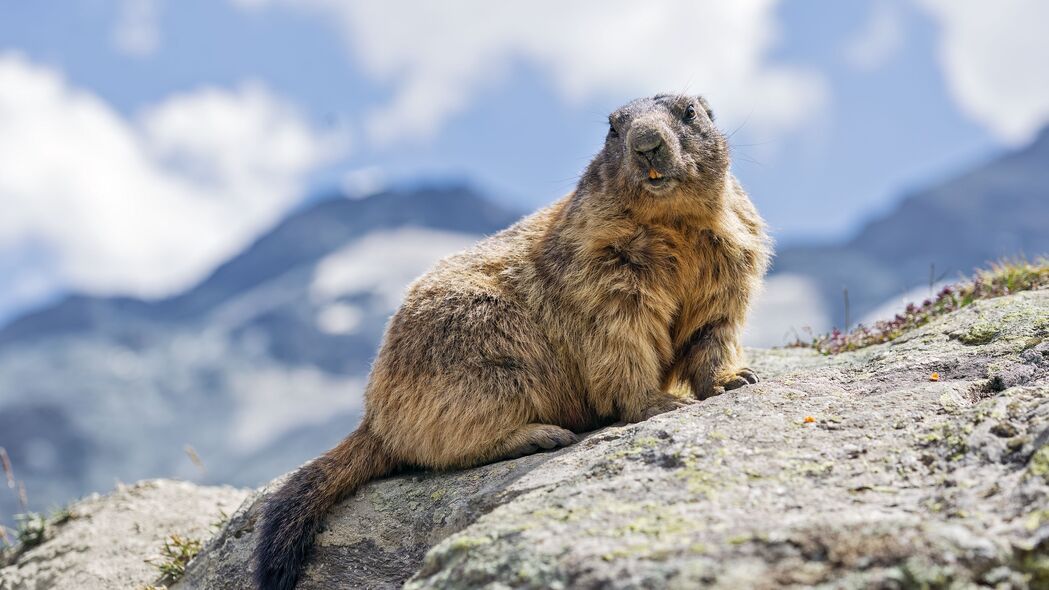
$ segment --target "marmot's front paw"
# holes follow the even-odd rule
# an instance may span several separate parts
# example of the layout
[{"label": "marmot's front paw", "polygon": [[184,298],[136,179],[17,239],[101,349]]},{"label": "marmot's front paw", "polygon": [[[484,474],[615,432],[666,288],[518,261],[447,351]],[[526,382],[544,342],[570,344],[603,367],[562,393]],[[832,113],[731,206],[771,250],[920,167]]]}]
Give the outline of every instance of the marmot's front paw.
[{"label": "marmot's front paw", "polygon": [[726,380],[722,385],[724,391],[729,391],[750,384],[754,384],[758,383],[759,379],[755,372],[748,368],[741,368],[733,375]]},{"label": "marmot's front paw", "polygon": [[694,387],[695,395],[698,400],[704,400],[747,385],[757,383],[759,380],[755,372],[748,368],[741,368],[734,373],[730,373],[717,384],[704,383]]}]

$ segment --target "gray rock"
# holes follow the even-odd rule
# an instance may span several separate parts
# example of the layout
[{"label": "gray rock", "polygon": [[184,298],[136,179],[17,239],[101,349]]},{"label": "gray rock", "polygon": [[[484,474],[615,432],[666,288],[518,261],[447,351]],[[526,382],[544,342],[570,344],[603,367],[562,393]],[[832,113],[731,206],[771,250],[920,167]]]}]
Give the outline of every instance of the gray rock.
[{"label": "gray rock", "polygon": [[[1049,365],[1044,341],[1049,335],[1049,291],[1040,291],[980,302],[888,344],[836,356],[821,356],[809,350],[750,351],[752,363],[766,378],[762,383],[638,424],[606,428],[567,449],[454,473],[408,473],[369,484],[332,512],[299,588],[518,588],[767,588],[793,585],[841,588],[993,585],[1018,588],[1049,588],[1049,447],[1033,448],[1049,423]],[[249,588],[254,526],[263,491],[232,519],[226,530],[193,562],[180,588]],[[950,335],[977,324],[994,327],[995,337],[982,344],[965,344]],[[1006,422],[1016,435],[999,436]]]},{"label": "gray rock", "polygon": [[[982,301],[889,343],[846,354],[825,357],[808,350],[750,351],[752,364],[766,379],[761,383],[638,424],[608,427],[565,449],[457,472],[405,473],[368,484],[331,512],[299,588],[774,588],[794,586],[832,588],[926,588],[948,587],[1049,588],[1049,326],[1049,290]],[[280,479],[250,498],[192,563],[176,589],[249,589],[259,503]],[[968,344],[953,336],[977,324],[993,327],[995,337]],[[199,512],[215,512],[200,501]]]},{"label": "gray rock", "polygon": [[[232,513],[248,495],[248,491],[227,487],[202,487],[183,482],[152,480],[121,488],[105,496],[92,496],[71,505],[60,523],[51,522],[46,528],[46,541],[19,554],[15,562],[0,569],[0,590],[40,590],[54,588],[74,588],[81,590],[139,589],[161,581],[156,565],[165,539],[174,534],[191,539],[206,539],[214,533],[214,524],[221,520],[223,513]],[[0,567],[5,564],[0,555]]]}]

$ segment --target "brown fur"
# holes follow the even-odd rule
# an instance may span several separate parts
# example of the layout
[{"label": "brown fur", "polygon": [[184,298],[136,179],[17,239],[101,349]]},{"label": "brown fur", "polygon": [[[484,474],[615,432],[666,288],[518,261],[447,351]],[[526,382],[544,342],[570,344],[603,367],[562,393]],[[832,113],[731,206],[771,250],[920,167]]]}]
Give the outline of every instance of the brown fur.
[{"label": "brown fur", "polygon": [[[573,442],[574,434],[617,419],[632,423],[691,402],[670,392],[676,383],[688,384],[695,398],[704,399],[756,379],[743,365],[739,338],[749,304],[766,270],[770,251],[762,220],[729,169],[725,138],[713,126],[706,103],[697,97],[661,96],[637,101],[612,114],[609,138],[573,193],[460,254],[445,259],[411,286],[400,309],[392,318],[366,390],[366,426],[360,430],[380,456],[375,465],[361,466],[367,459],[337,449],[325,456],[322,497],[334,499],[357,488],[363,478],[386,472],[394,465],[413,465],[439,469],[461,468]],[[658,186],[646,184],[650,168],[672,180]],[[305,503],[301,510],[314,513],[336,501]],[[645,134],[661,136],[661,146],[648,152]]]}]

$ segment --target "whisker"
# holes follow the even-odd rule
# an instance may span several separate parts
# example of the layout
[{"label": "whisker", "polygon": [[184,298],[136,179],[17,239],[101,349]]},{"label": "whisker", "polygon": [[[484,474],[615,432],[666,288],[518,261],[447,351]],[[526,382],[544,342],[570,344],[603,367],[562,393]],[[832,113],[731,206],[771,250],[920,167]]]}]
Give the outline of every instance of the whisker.
[{"label": "whisker", "polygon": [[680,94],[685,95],[689,95],[689,90],[692,86],[694,79],[694,75],[690,75],[680,93]]},{"label": "whisker", "polygon": [[753,113],[753,108],[745,118],[743,122],[734,130],[726,136],[726,139],[730,139],[732,137],[738,132],[744,128],[748,123]]},{"label": "whisker", "polygon": [[745,155],[738,155],[733,158],[734,161],[739,161],[760,166],[764,166],[764,163],[760,161]]}]

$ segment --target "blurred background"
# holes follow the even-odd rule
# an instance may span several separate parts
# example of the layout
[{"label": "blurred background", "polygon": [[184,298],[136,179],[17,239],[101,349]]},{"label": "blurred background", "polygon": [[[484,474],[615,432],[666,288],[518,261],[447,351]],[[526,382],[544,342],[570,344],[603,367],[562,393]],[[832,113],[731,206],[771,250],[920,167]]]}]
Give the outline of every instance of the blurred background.
[{"label": "blurred background", "polygon": [[[568,2],[261,0],[73,0],[61,3],[0,0],[0,438],[32,509],[44,510],[84,494],[150,476],[256,486],[314,456],[352,430],[359,418],[362,388],[382,330],[408,282],[437,260],[572,190],[578,175],[603,142],[607,112],[637,96],[667,91],[705,94],[733,146],[734,168],[773,230],[779,255],[746,337],[750,345],[775,346],[812,332],[878,318],[997,257],[1049,253],[1049,34],[1049,4],[1040,0],[959,0]],[[20,510],[16,486],[0,493],[1,522]]]}]

